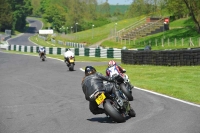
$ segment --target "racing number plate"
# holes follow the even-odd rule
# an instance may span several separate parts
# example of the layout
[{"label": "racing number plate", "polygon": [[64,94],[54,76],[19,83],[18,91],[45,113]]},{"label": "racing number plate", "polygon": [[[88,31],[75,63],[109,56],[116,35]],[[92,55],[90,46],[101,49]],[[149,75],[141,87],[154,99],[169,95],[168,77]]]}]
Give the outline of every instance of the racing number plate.
[{"label": "racing number plate", "polygon": [[103,92],[102,94],[101,92],[101,96],[100,94],[96,99],[97,100],[95,100],[98,105],[102,103],[106,97]]},{"label": "racing number plate", "polygon": [[74,63],[74,59],[73,59],[68,60],[72,63],[73,61]]}]

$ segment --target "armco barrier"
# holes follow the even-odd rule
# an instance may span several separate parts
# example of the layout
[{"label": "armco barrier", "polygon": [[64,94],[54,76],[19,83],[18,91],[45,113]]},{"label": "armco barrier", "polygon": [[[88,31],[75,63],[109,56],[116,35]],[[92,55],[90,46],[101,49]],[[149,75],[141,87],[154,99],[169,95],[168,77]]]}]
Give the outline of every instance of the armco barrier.
[{"label": "armco barrier", "polygon": [[136,51],[126,50],[122,50],[121,62],[126,64],[143,65],[154,65],[173,66],[187,66],[200,65],[200,48],[198,49],[192,49],[178,50],[174,50],[156,51]]},{"label": "armco barrier", "polygon": [[[70,48],[72,52],[74,52],[76,56],[87,56],[92,57],[109,58],[113,58],[120,59],[121,57],[121,49],[107,49],[91,48]],[[15,45],[9,45],[8,48],[8,50],[18,51],[22,52],[26,52],[37,53],[37,52],[39,48],[38,46],[31,46]],[[66,48],[59,48],[55,47],[51,48],[49,47],[45,47],[46,51],[46,54],[61,55],[65,52]]]}]

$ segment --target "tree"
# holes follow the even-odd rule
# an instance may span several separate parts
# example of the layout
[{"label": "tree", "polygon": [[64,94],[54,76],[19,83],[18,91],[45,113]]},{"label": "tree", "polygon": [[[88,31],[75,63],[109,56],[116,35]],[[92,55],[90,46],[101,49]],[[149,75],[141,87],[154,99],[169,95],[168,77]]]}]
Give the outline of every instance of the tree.
[{"label": "tree", "polygon": [[66,21],[66,13],[63,7],[62,7],[57,4],[50,4],[45,10],[45,12],[43,16],[43,17],[46,21],[47,22],[51,23],[56,30],[59,31],[60,28],[65,25]]},{"label": "tree", "polygon": [[181,18],[187,15],[188,15],[189,12],[188,11],[186,6],[184,2],[180,2],[180,0],[168,0],[167,2],[167,6],[166,6],[168,10],[171,14],[177,18]]},{"label": "tree", "polygon": [[15,30],[17,30],[21,31],[26,25],[26,17],[32,14],[32,8],[33,10],[31,3],[31,1],[29,0],[7,0],[7,2],[11,5],[11,9],[13,17],[12,26],[12,32],[13,34]]},{"label": "tree", "polygon": [[31,15],[36,16],[42,16],[40,10],[40,6],[41,0],[31,0],[31,3],[33,7],[33,12],[32,10],[33,14]]},{"label": "tree", "polygon": [[198,0],[183,0],[183,1],[186,5],[189,11],[191,16],[197,27],[197,30],[199,34],[200,32],[200,1]]},{"label": "tree", "polygon": [[41,0],[40,2],[40,6],[39,11],[40,9],[41,14],[44,14],[46,9],[49,5],[51,0]]},{"label": "tree", "polygon": [[100,6],[100,12],[106,16],[106,17],[110,17],[111,16],[110,13],[110,6],[108,2],[108,0],[105,1],[107,2],[102,3]]},{"label": "tree", "polygon": [[6,29],[11,29],[12,27],[12,22],[13,18],[12,16],[11,7],[9,3],[5,0],[0,0],[0,31],[4,31]]}]

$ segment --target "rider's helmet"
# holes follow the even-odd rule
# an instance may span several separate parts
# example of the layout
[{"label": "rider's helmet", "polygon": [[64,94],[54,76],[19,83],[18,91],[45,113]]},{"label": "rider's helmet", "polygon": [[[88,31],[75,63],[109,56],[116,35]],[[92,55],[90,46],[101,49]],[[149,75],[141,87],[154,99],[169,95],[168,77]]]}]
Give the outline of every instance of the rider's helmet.
[{"label": "rider's helmet", "polygon": [[117,64],[116,63],[114,60],[110,60],[108,63],[108,67],[111,67]]},{"label": "rider's helmet", "polygon": [[71,49],[69,48],[67,48],[66,51],[71,51]]},{"label": "rider's helmet", "polygon": [[94,67],[90,66],[86,66],[85,69],[85,76],[87,76],[91,74],[96,73],[96,69]]}]

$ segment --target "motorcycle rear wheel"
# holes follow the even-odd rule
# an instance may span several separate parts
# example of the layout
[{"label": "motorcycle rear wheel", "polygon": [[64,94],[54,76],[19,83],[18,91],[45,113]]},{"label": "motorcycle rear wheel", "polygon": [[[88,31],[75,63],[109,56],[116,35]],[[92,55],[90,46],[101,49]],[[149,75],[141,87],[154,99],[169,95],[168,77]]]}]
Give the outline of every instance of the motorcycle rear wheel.
[{"label": "motorcycle rear wheel", "polygon": [[42,61],[45,61],[45,58],[43,54],[41,58],[42,58]]},{"label": "motorcycle rear wheel", "polygon": [[115,104],[112,100],[108,99],[107,98],[103,105],[106,112],[113,120],[119,123],[125,122],[126,120],[124,116],[118,111],[114,105]]},{"label": "motorcycle rear wheel", "polygon": [[69,64],[69,71],[73,71],[74,69],[74,64]]}]

